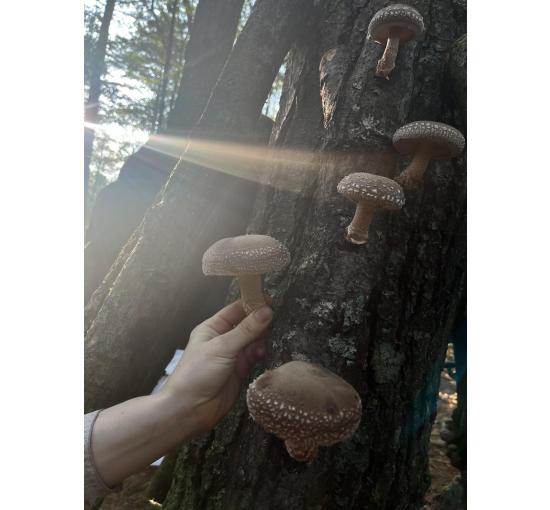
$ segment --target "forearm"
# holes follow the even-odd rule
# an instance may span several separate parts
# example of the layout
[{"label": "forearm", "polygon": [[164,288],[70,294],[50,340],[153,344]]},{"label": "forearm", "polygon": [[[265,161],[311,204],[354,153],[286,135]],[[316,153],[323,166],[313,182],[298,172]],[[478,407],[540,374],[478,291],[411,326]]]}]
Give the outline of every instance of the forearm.
[{"label": "forearm", "polygon": [[92,448],[97,470],[107,485],[114,486],[128,476],[141,470],[180,443],[190,439],[201,432],[196,423],[192,407],[180,399],[176,400],[168,394],[160,393],[130,400],[104,410],[99,415],[94,426],[92,436]]}]

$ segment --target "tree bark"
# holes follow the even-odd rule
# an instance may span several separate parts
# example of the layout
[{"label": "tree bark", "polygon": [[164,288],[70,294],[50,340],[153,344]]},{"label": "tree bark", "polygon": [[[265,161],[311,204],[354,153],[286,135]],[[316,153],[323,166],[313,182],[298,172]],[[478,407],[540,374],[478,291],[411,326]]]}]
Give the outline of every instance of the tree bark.
[{"label": "tree bark", "polygon": [[[176,156],[163,154],[154,149],[150,142],[138,149],[124,164],[117,180],[100,191],[90,217],[90,225],[86,233],[85,268],[85,291],[84,302],[88,303],[93,292],[97,289],[129,237],[142,220],[145,212],[161,189],[178,160]],[[185,66],[177,100],[177,109],[171,113],[169,123],[173,129],[188,129],[195,123],[204,108],[233,44],[243,0],[200,0],[195,20],[190,27],[189,41],[185,50]],[[189,1],[184,6],[189,17]]]},{"label": "tree bark", "polygon": [[[194,25],[202,26],[201,30],[194,30],[185,51],[185,65],[179,88],[175,106],[168,116],[168,130],[185,130],[193,127],[202,113],[234,43],[236,31],[244,0],[200,0],[194,15]],[[185,3],[186,11],[189,17],[189,9]]]},{"label": "tree bark", "polygon": [[364,38],[374,12],[387,4],[383,0],[349,3],[326,0],[290,55],[274,138],[276,147],[311,152],[311,160],[297,176],[286,160],[275,163],[257,199],[249,232],[269,234],[287,244],[293,259],[287,270],[267,277],[267,289],[274,299],[275,317],[270,336],[271,341],[265,369],[296,358],[320,363],[352,383],[362,396],[364,413],[359,431],[348,441],[322,450],[318,459],[310,466],[292,461],[280,440],[264,432],[248,418],[244,398],[214,432],[182,448],[170,490],[162,506],[167,510],[216,509],[246,510],[320,509],[419,510],[428,482],[428,444],[438,396],[439,378],[452,325],[464,292],[466,264],[466,180],[465,157],[431,164],[419,189],[406,191],[406,206],[400,211],[378,213],[371,225],[367,245],[355,246],[344,240],[344,230],[353,214],[354,205],[336,193],[337,182],[348,173],[362,170],[394,178],[406,165],[392,148],[391,137],[398,127],[413,120],[434,119],[462,127],[449,94],[446,60],[452,40],[466,31],[453,0],[412,0],[408,3],[423,13],[428,35],[422,42],[403,44],[390,80],[373,76],[382,48]]},{"label": "tree bark", "polygon": [[[451,430],[453,435],[449,454],[452,464],[461,470],[460,481],[466,497],[467,491],[467,382],[466,353],[467,347],[466,304],[463,303],[453,341],[455,348],[456,376],[457,388],[457,407],[453,413]],[[453,117],[456,123],[466,135],[466,102],[467,96],[466,91],[467,43],[465,34],[456,41],[451,49],[448,64],[448,80],[449,100],[448,107],[453,113]]]},{"label": "tree bark", "polygon": [[[101,79],[105,69],[105,61],[109,30],[114,10],[116,0],[107,0],[102,20],[97,44],[94,52],[92,66],[88,99],[85,109],[85,120],[90,123],[94,124],[98,122],[99,112],[99,100],[101,93]],[[93,149],[94,133],[93,128],[85,127],[84,138],[84,185],[85,201],[88,197],[88,191],[90,167],[90,163]]]},{"label": "tree bark", "polygon": [[[218,142],[203,154],[217,170],[181,159],[172,173],[158,200],[147,213],[137,233],[118,274],[112,276],[112,287],[104,290],[96,316],[90,319],[85,341],[85,409],[97,409],[150,391],[173,351],[183,340],[199,318],[196,312],[201,303],[219,294],[228,285],[224,278],[205,281],[201,269],[202,254],[209,245],[220,238],[242,233],[248,220],[256,186],[252,178],[255,169],[246,168],[244,177],[231,174],[243,170],[238,161],[228,161],[224,154],[216,160],[216,147],[234,147],[234,143],[253,142],[257,136],[255,130],[263,104],[276,74],[292,42],[308,17],[311,0],[258,0],[230,55],[206,109],[192,137],[191,152],[201,143],[201,137]],[[253,80],[242,78],[253,75]]]}]

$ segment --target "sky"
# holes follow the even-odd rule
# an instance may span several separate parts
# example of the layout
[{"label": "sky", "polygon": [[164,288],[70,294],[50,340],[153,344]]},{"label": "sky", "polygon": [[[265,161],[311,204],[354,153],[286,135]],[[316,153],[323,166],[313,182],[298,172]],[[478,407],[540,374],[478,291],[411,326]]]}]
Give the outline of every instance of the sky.
[{"label": "sky", "polygon": [[[106,123],[95,126],[97,139],[105,141],[103,150],[107,150],[111,156],[108,161],[102,161],[99,152],[94,150],[91,166],[92,175],[99,171],[105,178],[107,182],[112,182],[116,178],[125,158],[122,154],[135,149],[146,141],[150,132],[115,123]],[[109,65],[105,79],[119,84],[119,91],[136,102],[151,96],[152,92],[141,86],[138,81],[128,78],[122,70]],[[109,32],[110,37],[121,36],[128,37],[131,33],[131,25],[129,25],[129,19],[125,14],[124,4],[116,4]],[[274,91],[267,100],[262,113],[274,119],[278,111],[280,98],[280,91]],[[103,1],[99,2],[95,0],[84,0],[85,8],[93,8],[99,5],[102,11],[104,5]],[[113,162],[116,158],[116,154],[121,154],[120,160]]]}]

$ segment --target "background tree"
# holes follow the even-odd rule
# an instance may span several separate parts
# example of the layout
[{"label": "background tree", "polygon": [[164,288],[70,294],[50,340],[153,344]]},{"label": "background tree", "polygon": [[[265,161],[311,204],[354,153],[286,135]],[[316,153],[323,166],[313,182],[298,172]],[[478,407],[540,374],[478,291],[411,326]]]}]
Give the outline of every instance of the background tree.
[{"label": "background tree", "polygon": [[[157,331],[153,334],[173,338],[161,344],[152,364],[148,360],[145,350],[133,348],[152,332],[141,329],[142,338],[129,334],[119,338],[117,350],[123,351],[128,347],[137,355],[130,371],[124,369],[119,375],[123,378],[109,387],[112,393],[108,394],[105,386],[98,391],[102,373],[106,376],[113,373],[103,356],[109,349],[107,338],[101,331],[100,313],[114,311],[105,304],[112,296],[109,291],[114,278],[118,279],[118,263],[123,260],[119,257],[89,303],[87,313],[89,364],[88,405],[94,407],[101,402],[115,401],[141,389],[136,388],[133,370],[143,370],[140,378],[145,388],[154,383],[158,373],[157,360],[162,364],[172,355],[175,340],[181,333],[173,322],[176,317],[186,317],[185,322],[202,314],[212,312],[203,310],[201,303],[219,295],[221,289],[227,288],[227,282],[210,281],[206,285],[200,270],[200,260],[206,247],[227,232],[243,232],[252,207],[255,185],[252,179],[236,177],[207,167],[216,164],[233,173],[243,171],[242,160],[223,154],[223,148],[234,143],[253,142],[263,137],[258,122],[262,108],[286,53],[300,26],[306,20],[309,1],[292,2],[288,0],[273,5],[265,0],[256,4],[224,67],[203,115],[190,136],[194,140],[192,153],[207,160],[207,166],[186,163],[185,171],[173,172],[163,192],[185,188],[184,194],[201,198],[196,204],[197,210],[189,207],[187,197],[170,199],[171,206],[181,210],[172,212],[171,218],[188,224],[190,240],[186,242],[186,232],[167,250],[165,264],[175,264],[180,279],[180,270],[188,274],[190,279],[183,288],[168,286],[166,290],[179,292],[183,290],[186,296],[166,296],[162,299],[173,299],[184,307],[199,308],[184,314],[171,315],[166,321],[156,319],[148,325]],[[158,257],[148,250],[157,251],[156,241],[141,239],[140,231],[148,221],[148,214],[123,250],[132,250],[133,241],[139,238],[149,256]],[[143,318],[150,313],[161,312],[162,304],[158,301],[149,312],[139,305],[139,310],[133,310]],[[147,266],[154,276],[163,279],[164,269],[148,261]],[[214,224],[197,230],[194,217],[214,220]],[[240,77],[252,72],[256,79],[239,83]],[[162,233],[166,228],[158,226],[150,229],[151,233]],[[257,168],[248,165],[248,177],[252,178]],[[191,250],[194,256],[187,258],[181,250]],[[125,323],[119,317],[112,325]],[[205,147],[201,148],[205,141],[212,141]],[[100,341],[91,340],[95,334]],[[126,361],[116,356],[125,366]],[[191,268],[184,267],[191,262]],[[127,318],[134,321],[136,316]]]},{"label": "background tree", "polygon": [[[171,0],[138,0],[134,2],[119,2],[113,16],[108,44],[105,53],[104,75],[101,81],[101,94],[96,104],[95,130],[88,130],[101,148],[101,152],[93,154],[90,147],[85,151],[90,168],[88,199],[89,207],[94,203],[97,193],[107,184],[115,179],[123,163],[147,138],[147,134],[165,126],[166,114],[175,102],[176,94],[184,63],[183,57],[189,34],[189,27],[196,5],[196,0],[187,0],[175,3]],[[101,16],[97,5],[89,1],[85,7],[85,89],[90,90],[93,67],[93,52],[97,45]],[[96,125],[101,120],[101,126]]]},{"label": "background tree", "polygon": [[[94,124],[98,122],[99,104],[99,99],[101,92],[101,80],[104,72],[107,43],[109,33],[109,29],[113,15],[116,0],[106,0],[104,12],[101,21],[98,39],[93,49],[93,54],[90,50],[90,45],[85,45],[88,49],[87,61],[90,65],[90,70],[88,74],[89,84],[88,98],[85,110],[85,120],[90,123]],[[84,153],[84,186],[85,198],[87,200],[90,168],[90,162],[93,145],[94,135],[94,130],[85,126]],[[89,22],[93,20],[91,16]]]},{"label": "background tree", "polygon": [[[103,279],[118,253],[142,218],[145,211],[177,162],[177,148],[165,153],[151,146],[151,141],[140,148],[125,161],[118,179],[100,192],[92,213],[86,236],[85,265],[85,303]],[[184,65],[179,75],[180,83],[173,110],[168,118],[169,132],[183,136],[198,118],[208,99],[233,44],[244,0],[203,0],[197,8],[185,53]],[[144,36],[139,38],[140,45],[148,40]],[[152,115],[155,119],[158,112]]]},{"label": "background tree", "polygon": [[179,0],[173,0],[169,8],[170,12],[170,25],[167,38],[165,59],[162,71],[162,78],[160,90],[158,96],[158,103],[154,128],[157,128],[163,124],[164,120],[164,114],[166,106],[165,102],[166,102],[167,89],[171,65],[174,40],[174,34],[176,18],[179,7]]},{"label": "background tree", "polygon": [[[391,146],[392,132],[409,120],[439,119],[464,130],[464,116],[450,82],[458,78],[447,69],[448,49],[465,31],[465,11],[461,2],[418,0],[408,2],[422,13],[428,29],[424,40],[402,46],[390,81],[373,76],[382,48],[364,38],[372,15],[387,3],[380,0],[366,2],[258,0],[228,59],[205,110],[191,134],[194,139],[155,202],[118,257],[87,309],[86,356],[86,408],[98,408],[150,390],[175,346],[184,344],[187,332],[201,316],[195,305],[211,292],[219,296],[227,285],[201,277],[201,254],[215,240],[247,231],[269,234],[285,242],[293,256],[288,270],[272,276],[267,283],[276,310],[266,367],[293,359],[316,361],[338,373],[355,386],[363,399],[364,414],[360,428],[350,441],[323,451],[311,467],[291,461],[279,440],[266,434],[249,420],[243,400],[214,432],[181,449],[164,509],[222,508],[269,509],[335,508],[419,509],[427,486],[427,445],[435,412],[440,373],[451,328],[464,291],[466,205],[465,158],[432,164],[420,189],[407,191],[404,210],[375,217],[366,246],[353,246],[343,240],[343,230],[353,212],[353,206],[335,192],[337,182],[347,173],[366,170],[392,178],[404,167]],[[289,49],[280,108],[272,134],[273,157],[266,166],[251,165],[251,160],[227,161],[229,149],[254,142],[254,129],[274,79]],[[225,148],[224,160],[198,164],[189,158],[202,148]],[[259,190],[251,180],[261,174],[263,183]]]}]

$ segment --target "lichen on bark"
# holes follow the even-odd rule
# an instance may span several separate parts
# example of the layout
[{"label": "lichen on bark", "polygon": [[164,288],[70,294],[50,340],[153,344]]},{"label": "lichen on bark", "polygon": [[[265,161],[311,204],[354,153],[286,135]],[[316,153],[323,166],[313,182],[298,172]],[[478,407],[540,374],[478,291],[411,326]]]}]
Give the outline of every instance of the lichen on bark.
[{"label": "lichen on bark", "polygon": [[[449,87],[448,60],[452,41],[464,33],[465,25],[456,2],[419,0],[408,2],[422,13],[428,29],[424,40],[403,46],[390,82],[374,76],[379,47],[365,40],[366,29],[373,14],[386,3],[380,0],[349,3],[323,0],[289,54],[281,104],[272,139],[273,146],[312,151],[307,171],[294,176],[292,190],[285,189],[285,161],[274,161],[257,198],[248,232],[269,234],[288,245],[293,259],[286,272],[266,279],[266,290],[273,296],[275,313],[266,364],[255,373],[295,358],[320,363],[346,379],[359,391],[363,401],[363,420],[351,440],[321,450],[318,459],[309,466],[294,462],[286,453],[282,442],[252,424],[242,401],[210,437],[183,447],[178,472],[167,498],[167,509],[216,508],[247,510],[324,509],[418,510],[429,482],[427,454],[431,423],[435,415],[440,372],[452,323],[464,291],[466,203],[465,158],[431,164],[420,189],[407,192],[404,210],[377,214],[370,227],[368,244],[357,248],[343,239],[343,229],[353,214],[353,205],[336,194],[336,185],[343,176],[354,171],[367,171],[392,178],[406,165],[390,147],[394,129],[412,120],[438,120],[459,126]],[[223,451],[217,445],[222,437]],[[338,65],[329,65],[337,57]]]}]

